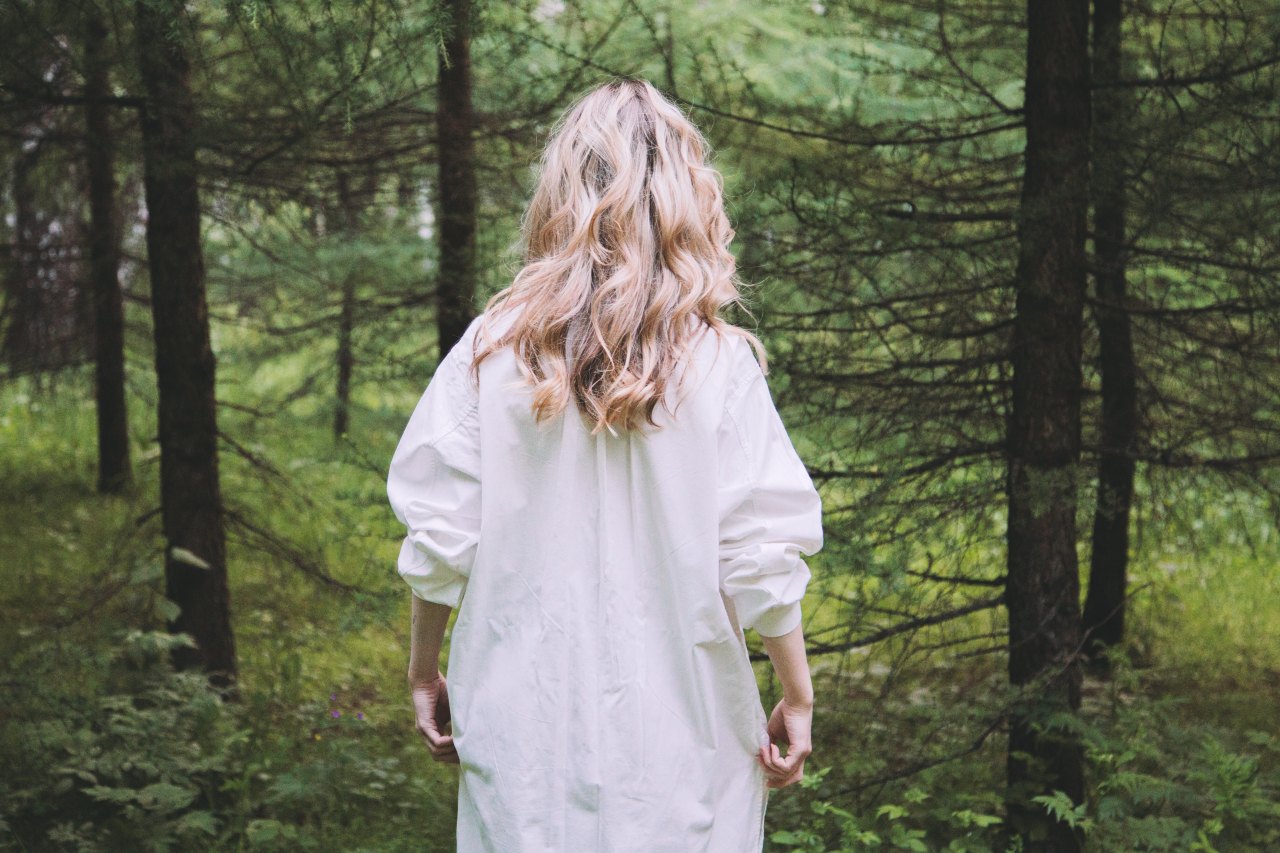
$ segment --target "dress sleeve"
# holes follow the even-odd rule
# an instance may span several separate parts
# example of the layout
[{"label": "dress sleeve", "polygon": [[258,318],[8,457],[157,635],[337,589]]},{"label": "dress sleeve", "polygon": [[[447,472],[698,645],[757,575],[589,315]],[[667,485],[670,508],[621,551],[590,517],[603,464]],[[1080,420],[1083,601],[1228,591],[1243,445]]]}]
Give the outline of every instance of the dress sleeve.
[{"label": "dress sleeve", "polygon": [[481,495],[479,445],[478,397],[468,372],[469,336],[453,348],[438,367],[411,416],[390,463],[386,490],[396,518],[408,528],[397,561],[398,572],[419,599],[458,607],[479,544]]},{"label": "dress sleeve", "polygon": [[801,622],[801,602],[811,575],[803,556],[814,555],[823,545],[822,502],[780,419],[764,375],[747,345],[747,365],[740,359],[739,379],[726,398],[720,441],[718,498],[720,517],[720,589],[732,599],[741,627],[771,638],[792,631]]}]

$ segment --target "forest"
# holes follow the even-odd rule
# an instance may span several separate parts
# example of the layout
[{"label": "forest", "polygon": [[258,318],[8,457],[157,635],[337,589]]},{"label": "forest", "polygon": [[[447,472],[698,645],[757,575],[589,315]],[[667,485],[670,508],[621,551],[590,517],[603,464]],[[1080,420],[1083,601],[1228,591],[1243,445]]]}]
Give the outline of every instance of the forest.
[{"label": "forest", "polygon": [[[520,225],[549,129],[577,95],[617,75],[650,80],[706,134],[720,173],[745,305],[725,318],[755,331],[769,350],[769,389],[823,499],[825,547],[812,559],[803,622],[815,691],[813,750],[802,782],[769,794],[766,851],[1276,851],[1280,845],[1280,10],[1272,0],[697,0],[0,0],[0,851],[449,851],[454,845],[458,768],[434,761],[414,727],[407,687],[410,595],[394,566],[404,531],[386,503],[387,462],[441,356],[521,267]],[[758,637],[747,634],[765,708],[780,694]]]}]

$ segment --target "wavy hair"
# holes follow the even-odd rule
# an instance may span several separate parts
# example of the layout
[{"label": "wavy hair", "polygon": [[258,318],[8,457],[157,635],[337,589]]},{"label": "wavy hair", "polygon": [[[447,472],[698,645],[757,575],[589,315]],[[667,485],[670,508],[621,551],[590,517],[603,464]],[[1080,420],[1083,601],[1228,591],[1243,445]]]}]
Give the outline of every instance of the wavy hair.
[{"label": "wavy hair", "polygon": [[[618,76],[580,96],[558,119],[540,158],[536,188],[522,220],[523,266],[508,287],[489,298],[474,342],[472,372],[478,382],[480,361],[504,346],[513,345],[521,373],[533,388],[533,413],[538,422],[561,413],[573,399],[596,433],[656,424],[653,414],[695,337],[708,329],[747,337],[763,370],[768,371],[764,346],[755,335],[718,317],[724,306],[743,303],[729,245],[735,234],[724,211],[721,174],[709,164],[710,146],[684,112],[645,80]],[[522,308],[502,335],[491,339],[491,319],[502,310]]]}]

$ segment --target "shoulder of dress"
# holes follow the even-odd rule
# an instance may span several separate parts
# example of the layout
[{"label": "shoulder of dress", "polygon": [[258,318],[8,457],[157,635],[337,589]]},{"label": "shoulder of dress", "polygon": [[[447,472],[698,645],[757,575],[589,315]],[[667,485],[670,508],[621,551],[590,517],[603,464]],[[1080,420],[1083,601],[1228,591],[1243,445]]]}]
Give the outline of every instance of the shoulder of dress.
[{"label": "shoulder of dress", "polygon": [[764,381],[764,374],[751,344],[743,335],[731,334],[730,357],[728,361],[729,373],[726,389],[724,405],[727,410],[735,405],[748,390],[758,381]]}]

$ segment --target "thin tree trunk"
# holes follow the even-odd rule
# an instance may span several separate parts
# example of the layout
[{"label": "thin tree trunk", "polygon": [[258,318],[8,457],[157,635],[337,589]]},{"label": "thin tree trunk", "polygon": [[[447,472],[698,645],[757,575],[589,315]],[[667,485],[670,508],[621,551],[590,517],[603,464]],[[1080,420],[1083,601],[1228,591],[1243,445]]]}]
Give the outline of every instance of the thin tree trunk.
[{"label": "thin tree trunk", "polygon": [[1123,159],[1123,129],[1128,100],[1125,87],[1105,85],[1121,78],[1123,8],[1120,0],[1094,0],[1093,78],[1100,87],[1095,95],[1092,191],[1093,195],[1097,294],[1096,319],[1100,343],[1101,405],[1100,454],[1098,462],[1098,496],[1093,525],[1090,578],[1083,618],[1085,652],[1105,669],[1104,651],[1123,640],[1127,576],[1130,509],[1133,497],[1137,427],[1136,372],[1129,316],[1125,308],[1127,270],[1125,247],[1126,192]]},{"label": "thin tree trunk", "polygon": [[180,668],[204,667],[215,685],[230,687],[235,696],[236,658],[230,615],[223,508],[219,483],[215,388],[215,361],[210,342],[201,240],[193,107],[185,43],[168,37],[169,23],[188,17],[180,0],[136,3],[136,28],[140,73],[147,97],[142,120],[148,259],[152,294],[161,456],[161,499],[166,551],[166,593],[182,610],[169,624],[170,631],[190,633],[198,647],[176,649],[173,662]]},{"label": "thin tree trunk", "polygon": [[1012,403],[1008,427],[1008,538],[1006,600],[1009,616],[1009,678],[1014,685],[1027,687],[1026,697],[1013,711],[1009,732],[1007,808],[1010,826],[1036,851],[1079,851],[1083,839],[1065,823],[1056,820],[1030,798],[1060,789],[1077,804],[1084,798],[1083,757],[1078,738],[1069,731],[1037,729],[1050,713],[1074,712],[1080,702],[1080,669],[1076,655],[1080,628],[1078,566],[1076,552],[1076,472],[1080,451],[1081,347],[1086,276],[1085,244],[1088,191],[1090,92],[1088,53],[1088,0],[1028,0],[1025,169],[1018,221],[1019,255],[1016,273],[1016,309],[1012,346]]},{"label": "thin tree trunk", "polygon": [[100,9],[92,2],[88,7],[85,53],[86,105],[86,150],[91,216],[89,243],[95,353],[99,472],[97,489],[104,494],[122,492],[132,480],[125,387],[123,298],[119,280],[119,224],[114,166],[115,142],[106,101],[110,94],[108,71],[104,48],[108,30]]},{"label": "thin tree trunk", "polygon": [[337,375],[335,415],[333,428],[335,439],[341,439],[349,430],[350,390],[354,364],[354,355],[352,345],[352,336],[354,324],[355,292],[355,278],[353,273],[349,273],[343,281],[337,345]]},{"label": "thin tree trunk", "polygon": [[439,358],[443,358],[462,336],[474,314],[477,193],[474,156],[470,45],[472,5],[470,0],[448,0],[451,28],[439,58],[438,106],[437,112],[439,171],[438,210],[440,259],[437,290]]},{"label": "thin tree trunk", "polygon": [[[347,270],[342,282],[342,299],[340,311],[336,357],[337,377],[334,427],[334,438],[339,439],[349,431],[350,388],[354,365],[354,355],[352,347],[356,291],[355,283],[357,272],[354,268]],[[342,232],[347,239],[356,239],[358,234],[359,204],[353,195],[347,174],[339,170],[336,177],[340,219]]]},{"label": "thin tree trunk", "polygon": [[7,322],[3,347],[10,374],[15,375],[29,371],[33,373],[33,381],[39,386],[42,377],[37,356],[45,342],[41,334],[38,266],[40,261],[39,232],[40,225],[35,209],[35,191],[31,177],[37,166],[42,147],[38,143],[27,150],[17,152],[13,162],[11,188],[14,210],[14,223],[11,248],[11,259],[5,279]]}]

